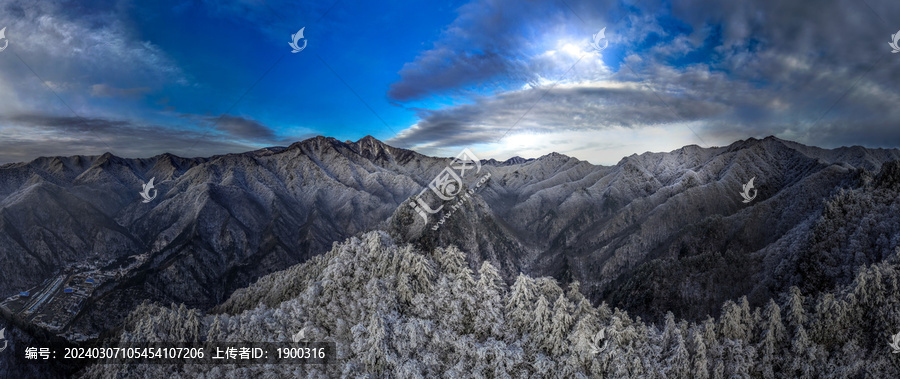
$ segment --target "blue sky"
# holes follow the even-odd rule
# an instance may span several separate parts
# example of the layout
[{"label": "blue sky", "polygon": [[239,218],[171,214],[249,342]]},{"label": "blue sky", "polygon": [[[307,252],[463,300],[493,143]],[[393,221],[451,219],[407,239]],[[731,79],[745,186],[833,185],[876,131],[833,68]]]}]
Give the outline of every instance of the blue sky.
[{"label": "blue sky", "polygon": [[[900,54],[891,54],[891,35],[900,29],[900,3],[879,0],[788,3],[781,1],[619,1],[533,0],[298,2],[273,0],[173,1],[40,1],[0,0],[0,24],[10,45],[0,53],[0,163],[26,161],[42,156],[112,153],[124,157],[147,157],[167,152],[183,156],[207,156],[288,144],[319,134],[354,141],[366,135],[426,154],[449,156],[468,146],[483,158],[535,157],[555,151],[599,164],[612,164],[632,153],[673,150],[688,144],[706,146],[725,145],[739,139],[772,135],[825,148],[857,144],[872,147],[900,147],[900,70]],[[605,26],[610,47],[599,52],[590,48],[591,36]],[[308,44],[302,52],[290,53],[290,36],[302,27]]]}]

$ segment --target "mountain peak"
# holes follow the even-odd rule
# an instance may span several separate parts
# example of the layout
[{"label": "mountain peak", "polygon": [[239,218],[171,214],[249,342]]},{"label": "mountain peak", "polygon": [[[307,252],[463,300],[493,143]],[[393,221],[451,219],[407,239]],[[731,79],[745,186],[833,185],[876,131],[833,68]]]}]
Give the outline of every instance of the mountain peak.
[{"label": "mountain peak", "polygon": [[127,161],[109,152],[105,152],[97,158],[93,165],[99,167],[100,167],[112,164],[121,164]]},{"label": "mountain peak", "polygon": [[550,153],[542,156],[537,159],[540,160],[565,160],[578,159],[567,156],[567,155],[555,152]]},{"label": "mountain peak", "polygon": [[505,165],[509,165],[525,163],[526,162],[530,159],[526,159],[519,156],[514,156],[502,162]]},{"label": "mountain peak", "polygon": [[297,149],[303,150],[311,148],[321,148],[324,144],[331,145],[335,143],[340,144],[342,143],[336,139],[332,137],[328,137],[319,135],[300,141],[292,143],[286,150]]},{"label": "mountain peak", "polygon": [[384,144],[383,142],[374,137],[370,135],[367,135],[355,142],[358,144],[365,143],[375,143]]},{"label": "mountain peak", "polygon": [[374,153],[380,152],[388,148],[392,147],[370,135],[366,135],[366,136],[354,142],[348,144],[358,146],[362,150],[370,150]]},{"label": "mountain peak", "polygon": [[394,159],[396,155],[404,150],[389,145],[370,135],[366,135],[366,136],[354,142],[347,141],[347,144],[357,153],[371,160],[381,159],[385,159],[389,160]]},{"label": "mountain peak", "polygon": [[735,151],[753,147],[762,145],[763,146],[772,146],[773,144],[777,144],[784,145],[785,141],[774,136],[770,135],[762,139],[758,139],[753,137],[748,138],[744,140],[739,140],[727,146],[726,149],[729,151]]}]

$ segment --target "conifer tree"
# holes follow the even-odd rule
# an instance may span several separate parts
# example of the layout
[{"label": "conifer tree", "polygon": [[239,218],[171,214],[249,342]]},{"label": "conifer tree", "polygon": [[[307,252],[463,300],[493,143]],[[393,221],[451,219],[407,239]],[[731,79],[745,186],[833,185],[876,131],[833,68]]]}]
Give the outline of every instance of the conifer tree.
[{"label": "conifer tree", "polygon": [[694,328],[691,332],[694,353],[692,357],[691,372],[691,377],[697,379],[707,379],[710,377],[709,372],[709,363],[707,357],[707,350],[704,336],[702,334],[699,328]]},{"label": "conifer tree", "polygon": [[505,307],[508,321],[509,320],[513,329],[523,330],[523,328],[530,326],[532,320],[530,317],[532,304],[535,298],[534,291],[531,283],[531,279],[521,273],[517,278],[512,287],[510,295]]},{"label": "conifer tree", "polygon": [[796,332],[797,328],[806,325],[807,319],[806,313],[804,307],[804,302],[805,300],[801,293],[799,288],[795,286],[792,286],[789,291],[787,306],[788,311],[787,318],[789,326]]},{"label": "conifer tree", "polygon": [[735,340],[743,340],[747,338],[744,322],[742,318],[743,313],[740,306],[731,301],[726,301],[722,308],[722,314],[721,319],[719,322],[719,329],[723,338]]},{"label": "conifer tree", "polygon": [[554,356],[561,356],[568,351],[568,346],[565,342],[572,326],[573,321],[572,314],[573,310],[570,301],[561,293],[554,303],[549,335],[545,343],[545,348],[549,350]]},{"label": "conifer tree", "polygon": [[674,340],[672,344],[672,349],[666,354],[667,356],[665,363],[665,376],[671,378],[689,378],[692,370],[691,360],[682,334],[680,332],[674,334]]},{"label": "conifer tree", "polygon": [[503,334],[502,327],[505,322],[503,312],[503,304],[502,297],[504,293],[504,284],[497,270],[489,262],[485,261],[479,270],[479,278],[476,284],[476,295],[478,299],[476,315],[474,322],[475,332],[481,341],[491,337],[498,339],[503,339]]}]

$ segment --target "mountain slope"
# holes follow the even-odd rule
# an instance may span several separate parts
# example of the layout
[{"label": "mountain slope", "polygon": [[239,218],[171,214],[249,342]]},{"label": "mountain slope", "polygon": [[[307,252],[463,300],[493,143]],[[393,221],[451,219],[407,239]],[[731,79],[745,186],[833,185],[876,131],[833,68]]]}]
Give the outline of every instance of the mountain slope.
[{"label": "mountain slope", "polygon": [[[204,309],[214,306],[259,277],[323,253],[336,241],[378,228],[425,250],[452,245],[460,246],[472,269],[489,260],[508,283],[521,272],[583,283],[580,290],[596,304],[603,300],[646,318],[661,319],[666,309],[692,321],[718,314],[720,303],[746,294],[754,307],[800,281],[798,253],[815,242],[808,239],[829,198],[843,190],[863,189],[866,177],[875,176],[885,162],[900,159],[899,150],[870,150],[858,147],[824,150],[773,138],[739,141],[727,147],[705,148],[690,146],[667,153],[647,153],[625,157],[616,166],[597,166],[555,153],[532,160],[484,161],[479,175],[490,174],[490,179],[436,231],[431,230],[441,215],[433,215],[427,226],[409,205],[409,198],[421,192],[450,161],[395,148],[369,137],[353,142],[317,137],[288,146],[200,159],[163,155],[147,159],[124,159],[107,154],[97,157],[43,158],[27,163],[0,166],[0,275],[11,279],[0,283],[2,293],[11,294],[31,287],[76,264],[124,272],[103,284],[71,325],[71,329],[95,334],[114,326],[142,300],[177,302]],[[150,203],[141,203],[137,191],[153,176],[160,195]],[[755,201],[744,205],[738,191],[753,176],[759,192]],[[890,238],[876,255],[882,257],[899,244]],[[681,287],[661,284],[677,280],[682,273],[692,278]],[[820,280],[830,286],[848,282],[846,274],[838,278]],[[665,272],[671,263],[691,270]]]},{"label": "mountain slope", "polygon": [[[747,295],[755,306],[799,281],[775,270],[780,265],[797,266],[796,254],[810,245],[809,232],[827,204],[825,200],[842,191],[864,186],[864,177],[880,170],[883,164],[900,158],[900,151],[847,148],[833,150],[815,149],[771,137],[761,140],[739,141],[727,147],[704,149],[692,145],[669,153],[648,153],[626,157],[613,167],[598,167],[556,154],[511,165],[490,166],[491,182],[474,203],[484,202],[489,210],[453,216],[464,227],[412,236],[409,240],[425,240],[424,249],[456,243],[467,252],[477,243],[481,251],[491,251],[493,246],[508,247],[510,238],[523,247],[515,256],[522,271],[535,275],[551,275],[564,281],[579,280],[583,292],[596,303],[605,300],[645,317],[660,320],[667,309],[694,321],[718,313],[721,302]],[[746,205],[737,192],[753,177],[759,192],[755,200]],[[880,257],[900,245],[895,241],[883,245]],[[666,272],[667,265],[677,264],[691,269]],[[400,224],[398,230],[416,229],[415,225]],[[840,161],[848,157],[848,151],[854,151],[851,163]],[[481,224],[487,216],[495,223]],[[395,217],[415,221],[411,216]]]},{"label": "mountain slope", "polygon": [[543,377],[547,378],[632,377],[704,378],[717,377],[897,377],[900,365],[887,344],[892,326],[900,323],[900,249],[878,265],[862,266],[852,282],[834,292],[809,297],[794,286],[782,300],[769,299],[764,307],[750,308],[746,299],[722,304],[722,317],[694,323],[676,319],[670,312],[661,324],[649,324],[604,304],[594,308],[579,292],[577,284],[562,289],[554,279],[519,275],[511,286],[504,284],[495,268],[485,261],[476,274],[465,265],[463,253],[454,247],[425,252],[397,245],[383,232],[373,232],[346,241],[306,263],[267,276],[246,289],[239,290],[212,315],[180,308],[143,304],[128,318],[120,338],[127,342],[167,342],[171,336],[184,336],[185,341],[268,341],[286,343],[299,331],[311,341],[335,342],[337,349],[336,365],[126,365],[98,364],[86,369],[84,377],[99,378],[126,376],[233,377]]}]

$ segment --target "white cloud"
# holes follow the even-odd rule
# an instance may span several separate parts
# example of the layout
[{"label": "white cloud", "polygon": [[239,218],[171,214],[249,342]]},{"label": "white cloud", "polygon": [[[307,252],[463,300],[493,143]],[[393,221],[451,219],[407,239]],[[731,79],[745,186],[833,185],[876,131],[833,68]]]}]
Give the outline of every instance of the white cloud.
[{"label": "white cloud", "polygon": [[[0,93],[17,93],[19,101],[0,103],[0,112],[10,114],[46,111],[60,106],[59,99],[42,86],[46,85],[78,110],[89,111],[87,97],[91,95],[113,95],[113,89],[122,88],[120,95],[132,93],[127,89],[146,88],[142,93],[167,83],[187,84],[188,79],[179,67],[156,45],[136,38],[126,23],[127,16],[119,13],[117,7],[91,13],[77,13],[81,8],[59,3],[10,0],[0,2],[0,25],[7,26],[6,35],[10,42],[9,50],[3,52],[8,59],[0,60],[0,70],[18,79],[0,82]],[[11,59],[13,54],[22,59]]]},{"label": "white cloud", "polygon": [[[514,125],[504,144],[491,147],[493,153],[530,156],[543,150],[529,142],[536,137],[554,151],[584,157],[595,156],[604,163],[615,159],[611,154],[674,149],[685,143],[724,145],[739,139],[772,135],[827,147],[855,144],[879,147],[900,147],[900,106],[900,76],[896,76],[886,44],[888,35],[873,27],[879,17],[861,4],[849,2],[823,3],[786,3],[782,1],[734,2],[694,0],[663,7],[652,1],[624,8],[585,1],[566,1],[571,8],[554,9],[551,1],[532,1],[528,12],[516,10],[500,18],[494,10],[517,6],[503,1],[475,1],[465,7],[454,24],[490,24],[496,34],[476,35],[449,32],[437,45],[496,52],[517,64],[498,62],[493,67],[504,68],[497,74],[518,90],[496,93],[465,105],[420,111],[418,123],[390,141],[431,151],[480,144],[493,144]],[[606,25],[611,48],[597,55],[585,47],[591,33]],[[417,59],[409,64],[421,73],[454,66],[452,57],[431,68],[432,61]],[[444,91],[419,82],[412,87],[417,94]],[[874,9],[900,11],[900,3],[874,2]],[[493,37],[513,34],[500,45],[492,45]],[[594,153],[578,144],[602,147],[603,153]],[[603,63],[622,61],[615,71]],[[610,144],[610,138],[626,141]],[[580,55],[584,58],[571,68]]]}]

